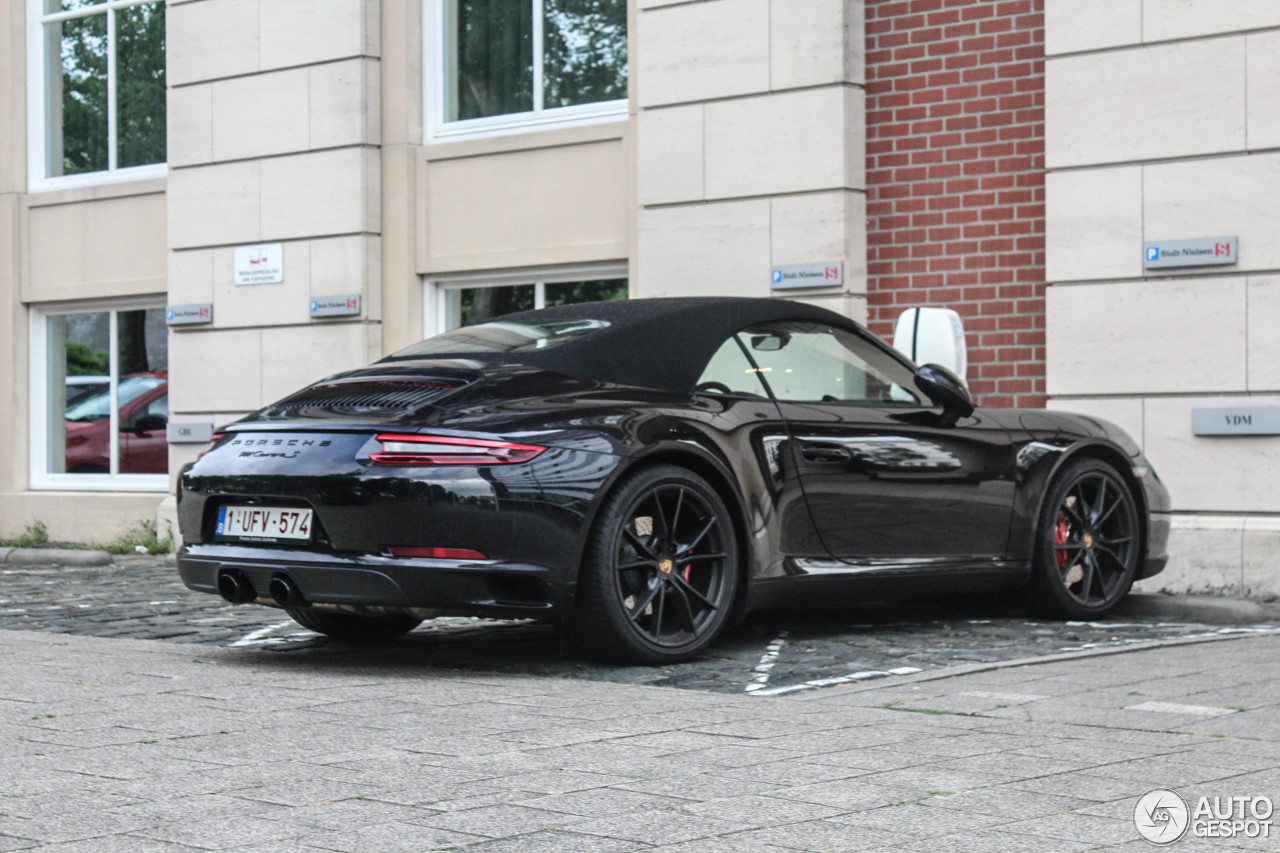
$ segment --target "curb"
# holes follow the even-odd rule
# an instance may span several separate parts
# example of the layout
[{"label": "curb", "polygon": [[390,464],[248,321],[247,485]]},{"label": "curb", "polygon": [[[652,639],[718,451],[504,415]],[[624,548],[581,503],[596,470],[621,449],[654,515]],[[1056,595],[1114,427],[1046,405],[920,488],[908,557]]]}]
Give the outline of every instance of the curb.
[{"label": "curb", "polygon": [[1219,597],[1200,595],[1175,595],[1160,593],[1131,593],[1106,619],[1111,620],[1128,616],[1161,618],[1173,621],[1189,621],[1209,623],[1233,624],[1266,621],[1280,618],[1280,609],[1247,599]]},{"label": "curb", "polygon": [[108,552],[100,550],[81,550],[34,548],[11,548],[3,555],[3,562],[7,565],[51,565],[81,567],[89,567],[106,566],[112,564],[112,557]]}]

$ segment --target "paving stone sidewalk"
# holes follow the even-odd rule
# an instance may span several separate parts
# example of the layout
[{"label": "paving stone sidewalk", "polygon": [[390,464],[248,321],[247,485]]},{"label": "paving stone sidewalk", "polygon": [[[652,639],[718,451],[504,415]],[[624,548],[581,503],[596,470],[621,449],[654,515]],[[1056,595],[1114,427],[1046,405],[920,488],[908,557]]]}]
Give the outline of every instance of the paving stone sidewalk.
[{"label": "paving stone sidewalk", "polygon": [[[1131,822],[1136,797],[1158,786],[1196,795],[1280,797],[1280,636],[1264,635],[1039,664],[929,680],[902,679],[769,698],[438,667],[374,649],[331,657],[28,631],[0,631],[0,849],[89,853],[216,850],[287,851],[657,851],[683,853],[891,850],[895,851],[1150,850]],[[1276,849],[1273,839],[1183,840],[1177,850]]]}]

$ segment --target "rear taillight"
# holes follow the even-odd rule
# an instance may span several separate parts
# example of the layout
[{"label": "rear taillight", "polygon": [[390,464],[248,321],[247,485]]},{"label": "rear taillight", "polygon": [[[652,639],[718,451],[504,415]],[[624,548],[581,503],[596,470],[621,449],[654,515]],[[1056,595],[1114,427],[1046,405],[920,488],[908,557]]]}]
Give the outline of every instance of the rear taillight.
[{"label": "rear taillight", "polygon": [[211,442],[209,448],[203,451],[197,456],[197,461],[209,452],[225,437],[225,433],[215,433],[211,438]]},{"label": "rear taillight", "polygon": [[375,437],[381,445],[381,450],[370,455],[372,462],[385,465],[490,465],[519,463],[530,460],[544,451],[545,447],[487,440],[423,435],[381,434]]}]

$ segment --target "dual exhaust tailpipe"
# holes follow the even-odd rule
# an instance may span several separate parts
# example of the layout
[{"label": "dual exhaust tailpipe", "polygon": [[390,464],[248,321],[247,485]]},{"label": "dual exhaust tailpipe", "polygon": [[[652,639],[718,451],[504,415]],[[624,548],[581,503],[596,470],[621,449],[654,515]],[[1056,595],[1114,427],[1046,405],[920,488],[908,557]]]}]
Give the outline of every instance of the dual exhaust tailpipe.
[{"label": "dual exhaust tailpipe", "polygon": [[[218,593],[225,600],[231,603],[248,603],[258,600],[258,595],[253,585],[242,571],[235,569],[223,569],[218,573],[216,581]],[[281,607],[300,607],[307,604],[294,580],[287,575],[280,573],[270,578],[267,591],[271,599]]]}]

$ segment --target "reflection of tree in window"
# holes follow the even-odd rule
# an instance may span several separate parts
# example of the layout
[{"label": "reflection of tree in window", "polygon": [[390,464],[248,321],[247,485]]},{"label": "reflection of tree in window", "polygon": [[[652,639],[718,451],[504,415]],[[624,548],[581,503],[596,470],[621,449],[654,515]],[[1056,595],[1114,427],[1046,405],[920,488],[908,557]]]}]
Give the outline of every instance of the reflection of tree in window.
[{"label": "reflection of tree in window", "polygon": [[166,107],[165,4],[149,3],[124,9],[117,13],[116,44],[118,164],[120,168],[166,162]]},{"label": "reflection of tree in window", "polygon": [[532,4],[527,0],[455,0],[456,76],[451,121],[529,111],[533,109],[533,46]]},{"label": "reflection of tree in window", "polygon": [[467,325],[483,322],[492,318],[517,311],[528,310],[534,307],[535,292],[534,284],[509,287],[491,287],[463,289],[460,293],[460,324]]},{"label": "reflection of tree in window", "polygon": [[50,164],[55,174],[77,174],[108,169],[108,142],[107,47],[106,14],[68,20],[50,27],[55,31],[61,26],[61,63],[62,69],[61,130],[62,153],[59,171],[57,162]]},{"label": "reflection of tree in window", "polygon": [[627,52],[626,3],[619,0],[544,0],[544,107],[552,108],[620,99],[627,97],[628,56]]},{"label": "reflection of tree in window", "polygon": [[[109,52],[115,52],[116,167],[122,168],[166,162],[165,3],[149,2],[116,10],[47,24],[50,75],[48,99],[49,117],[49,175],[57,176],[109,170],[112,166],[109,146],[110,100]],[[109,44],[107,14],[115,14],[115,44]],[[53,63],[56,50],[59,64]]]},{"label": "reflection of tree in window", "polygon": [[608,280],[556,283],[548,283],[545,288],[545,307],[549,307],[586,302],[620,299],[625,299],[628,294],[628,279],[608,279]]}]

